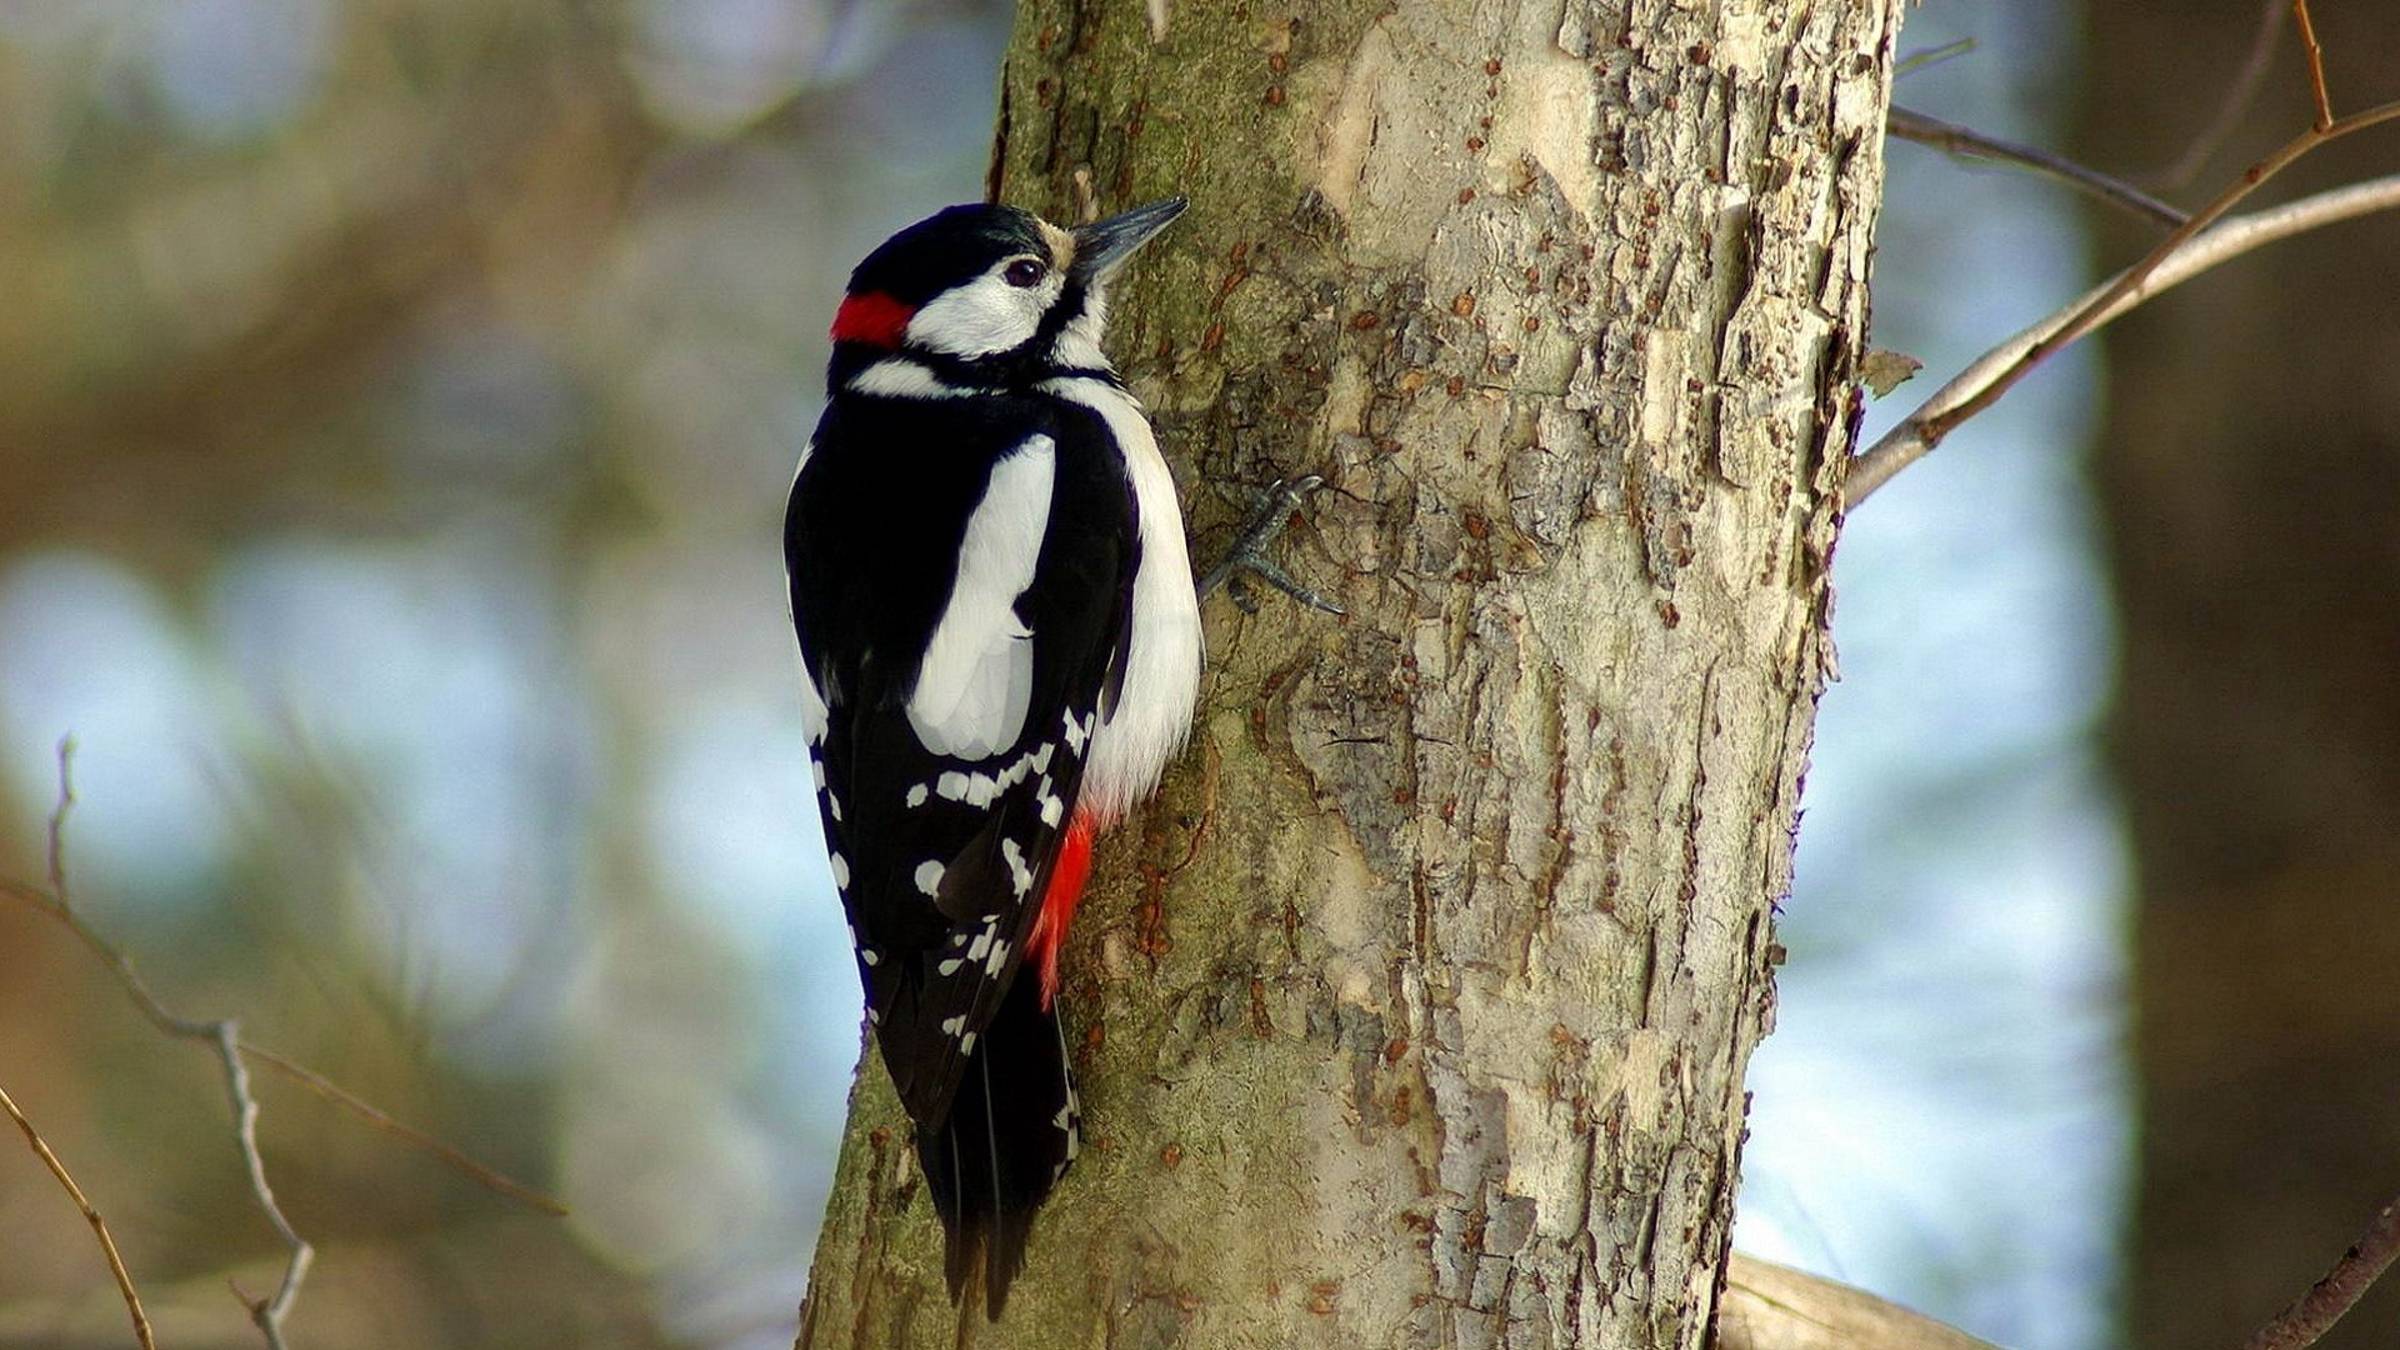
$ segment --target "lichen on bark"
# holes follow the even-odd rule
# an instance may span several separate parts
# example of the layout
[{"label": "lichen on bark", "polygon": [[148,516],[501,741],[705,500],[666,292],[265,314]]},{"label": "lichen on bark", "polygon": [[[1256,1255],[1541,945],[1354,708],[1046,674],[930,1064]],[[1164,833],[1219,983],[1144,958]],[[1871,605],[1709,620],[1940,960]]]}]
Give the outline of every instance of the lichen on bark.
[{"label": "lichen on bark", "polygon": [[1176,463],[1201,556],[1221,546],[1244,503],[1223,486],[1324,474],[1292,563],[1347,606],[1339,621],[1267,597],[1256,615],[1213,600],[1203,717],[1157,802],[1109,840],[1066,959],[1090,1145],[1044,1218],[1005,1321],[958,1329],[897,1107],[871,1058],[862,1076],[800,1336],[802,1346],[1525,1346],[1700,1347],[1725,1270],[1749,1053],[1771,1018],[1772,906],[1787,892],[1801,773],[1830,650],[1826,627],[1840,468],[1850,450],[1897,4],[1454,3],[1177,5],[1157,41],[1138,6],[1025,0],[1011,47],[995,177],[1001,197],[1060,218],[1183,192],[1194,208],[1117,295],[1111,345]]}]

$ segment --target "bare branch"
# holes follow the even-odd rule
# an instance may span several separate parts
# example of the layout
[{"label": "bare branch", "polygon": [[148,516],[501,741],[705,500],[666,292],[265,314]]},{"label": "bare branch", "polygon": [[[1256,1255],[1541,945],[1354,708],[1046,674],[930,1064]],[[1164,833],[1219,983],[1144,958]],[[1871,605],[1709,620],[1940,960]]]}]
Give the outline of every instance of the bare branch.
[{"label": "bare branch", "polygon": [[1934,48],[1913,52],[1903,57],[1894,65],[1893,78],[1898,80],[1938,66],[1973,52],[1977,46],[1977,40],[1971,35]]},{"label": "bare branch", "polygon": [[0,1088],[0,1105],[13,1119],[35,1153],[69,1195],[95,1233],[132,1322],[137,1341],[144,1350],[156,1350],[152,1329],[128,1270],[105,1222],[63,1163],[49,1147],[4,1088]]},{"label": "bare branch", "polygon": [[566,1217],[571,1211],[561,1202],[488,1167],[448,1143],[397,1119],[308,1067],[270,1049],[246,1042],[241,1047],[246,1057],[279,1072],[367,1124],[437,1158],[486,1187],[554,1217]]},{"label": "bare branch", "polygon": [[225,1075],[227,1093],[235,1119],[237,1143],[254,1199],[290,1252],[276,1295],[264,1300],[244,1300],[270,1350],[285,1350],[281,1325],[314,1258],[313,1247],[298,1234],[280,1208],[267,1178],[255,1131],[260,1108],[251,1090],[236,1021],[228,1019],[213,1024],[214,1038]]},{"label": "bare branch", "polygon": [[281,1326],[313,1261],[313,1250],[285,1217],[269,1183],[257,1139],[258,1107],[245,1059],[256,1058],[372,1125],[434,1155],[483,1185],[556,1216],[568,1213],[563,1205],[470,1159],[458,1150],[400,1122],[314,1071],[283,1055],[243,1041],[236,1019],[206,1021],[184,1018],[168,1008],[143,981],[124,952],[99,935],[73,908],[66,861],[65,826],[75,799],[71,781],[73,739],[61,740],[58,751],[59,795],[48,825],[47,889],[0,879],[0,893],[24,902],[63,925],[112,972],[145,1019],[165,1035],[209,1045],[220,1062],[241,1159],[254,1200],[290,1253],[275,1294],[255,1300],[235,1288],[271,1350],[285,1350]]},{"label": "bare branch", "polygon": [[1988,1343],[1859,1289],[1736,1252],[1732,1257],[1718,1320],[1718,1350],[1997,1350]]},{"label": "bare branch", "polygon": [[1992,404],[2048,357],[2129,309],[2177,283],[2262,244],[2334,222],[2400,205],[2400,177],[2370,180],[2228,222],[2219,230],[2210,229],[2228,210],[2289,164],[2326,142],[2400,117],[2400,102],[2392,102],[2338,120],[2322,131],[2311,128],[2252,166],[2135,265],[1979,358],[1850,464],[1845,490],[1847,507],[1855,508],[1899,471],[1932,451],[1954,428]]},{"label": "bare branch", "polygon": [[2321,135],[2329,131],[2334,124],[2329,92],[2324,74],[2322,50],[2314,31],[2306,0],[2292,0],[2292,11],[2298,27],[2307,62],[2316,113],[2313,129]]},{"label": "bare branch", "polygon": [[2185,221],[2185,213],[2130,184],[2047,151],[1989,135],[1894,105],[1887,112],[1887,132],[1892,136],[1937,148],[1953,156],[2015,165],[2052,178],[2111,205],[2172,228]]},{"label": "bare branch", "polygon": [[2300,1350],[2313,1345],[2351,1309],[2400,1254],[2400,1198],[2383,1206],[2366,1231],[2323,1278],[2245,1343],[2245,1350]]},{"label": "bare branch", "polygon": [[65,872],[63,834],[66,820],[75,802],[71,780],[71,767],[74,745],[72,734],[60,739],[55,752],[58,795],[47,821],[46,834],[47,873],[51,890],[61,910],[71,905]]}]

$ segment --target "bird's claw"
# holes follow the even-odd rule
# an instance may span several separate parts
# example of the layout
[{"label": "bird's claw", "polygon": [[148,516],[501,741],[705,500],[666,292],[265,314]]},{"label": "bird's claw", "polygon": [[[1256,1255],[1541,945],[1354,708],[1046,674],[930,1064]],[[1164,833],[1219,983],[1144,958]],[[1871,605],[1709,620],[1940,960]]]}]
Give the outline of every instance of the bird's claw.
[{"label": "bird's claw", "polygon": [[1313,474],[1294,479],[1279,479],[1264,489],[1224,558],[1202,578],[1197,591],[1203,598],[1230,582],[1229,594],[1246,612],[1254,613],[1256,607],[1241,586],[1239,573],[1252,575],[1304,605],[1336,616],[1347,613],[1338,603],[1293,579],[1266,551],[1286,529],[1295,512],[1301,508],[1307,495],[1325,486],[1323,478]]}]

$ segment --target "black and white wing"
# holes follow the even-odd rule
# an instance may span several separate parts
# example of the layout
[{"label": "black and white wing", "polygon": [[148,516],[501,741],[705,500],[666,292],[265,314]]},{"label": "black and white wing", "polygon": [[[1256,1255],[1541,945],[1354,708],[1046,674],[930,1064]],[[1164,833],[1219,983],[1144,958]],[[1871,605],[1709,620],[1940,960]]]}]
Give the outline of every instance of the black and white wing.
[{"label": "black and white wing", "polygon": [[921,1128],[941,1125],[1020,965],[1062,837],[1074,814],[1103,686],[1124,642],[1138,541],[1129,491],[1097,425],[1038,399],[835,400],[795,478],[785,533],[793,612],[802,650],[810,747],[834,875],[850,919],[875,1036],[903,1102]]}]

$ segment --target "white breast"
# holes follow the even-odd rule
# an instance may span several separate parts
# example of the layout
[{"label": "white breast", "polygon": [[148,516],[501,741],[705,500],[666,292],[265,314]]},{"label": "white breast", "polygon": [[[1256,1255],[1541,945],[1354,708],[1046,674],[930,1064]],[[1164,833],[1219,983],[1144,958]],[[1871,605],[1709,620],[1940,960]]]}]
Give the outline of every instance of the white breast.
[{"label": "white breast", "polygon": [[1203,653],[1199,611],[1174,482],[1138,402],[1124,391],[1100,379],[1077,377],[1045,381],[1044,391],[1087,407],[1101,415],[1122,450],[1137,505],[1141,555],[1133,587],[1131,631],[1121,698],[1095,731],[1083,789],[1083,805],[1109,823],[1150,792],[1188,734],[1196,703]]}]

